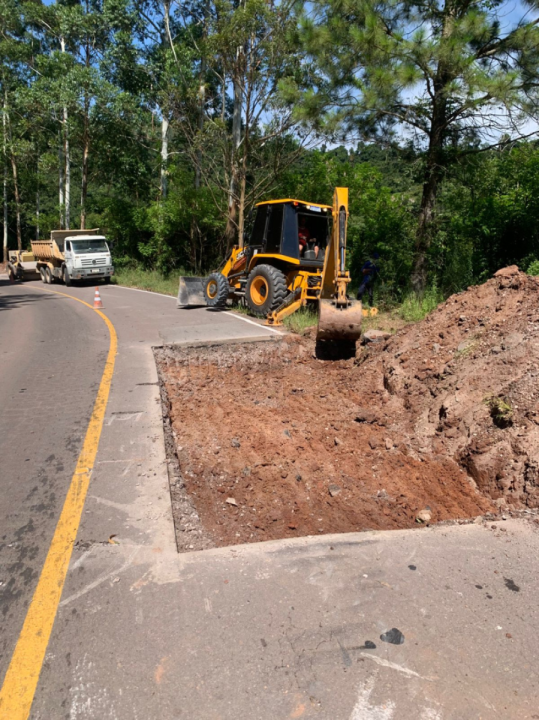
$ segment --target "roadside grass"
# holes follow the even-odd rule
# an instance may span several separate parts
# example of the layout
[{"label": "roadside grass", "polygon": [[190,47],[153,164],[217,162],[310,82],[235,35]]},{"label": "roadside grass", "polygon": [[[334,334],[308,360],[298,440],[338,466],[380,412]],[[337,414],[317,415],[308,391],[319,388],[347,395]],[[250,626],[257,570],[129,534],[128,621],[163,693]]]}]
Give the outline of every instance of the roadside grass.
[{"label": "roadside grass", "polygon": [[379,310],[378,315],[372,316],[364,317],[362,323],[362,332],[373,329],[380,330],[387,332],[394,333],[412,322],[403,319],[399,312],[400,308],[395,308],[390,310]]},{"label": "roadside grass", "polygon": [[[404,320],[400,314],[400,307],[389,310],[380,310],[376,316],[363,317],[362,326],[363,332],[370,329],[376,329],[393,333],[412,322]],[[316,310],[312,307],[303,307],[283,320],[283,326],[290,332],[298,334],[303,334],[311,328],[316,327],[318,320],[318,316]],[[243,303],[233,305],[232,310],[237,313],[248,316],[254,317],[247,307]]]},{"label": "roadside grass", "polygon": [[181,270],[177,270],[165,276],[157,271],[146,270],[139,268],[121,268],[116,270],[112,279],[112,283],[123,286],[136,288],[140,289],[168,295],[176,297],[178,295],[179,281],[179,276],[188,274]]},{"label": "roadside grass", "polygon": [[[409,293],[401,304],[395,307],[380,310],[376,316],[363,318],[362,330],[377,329],[391,332],[395,332],[404,326],[421,320],[443,300],[443,296],[436,287],[430,287],[421,297],[413,293]],[[161,272],[135,268],[130,268],[117,268],[111,282],[122,286],[131,287],[176,297],[178,293],[179,279],[181,275],[187,276],[193,274],[181,269],[176,270],[165,276]],[[304,307],[283,320],[283,324],[288,331],[300,334],[317,325],[317,312],[311,307]],[[251,317],[249,309],[242,303],[238,303],[231,308],[234,312]]]},{"label": "roadside grass", "polygon": [[400,306],[395,310],[398,314],[405,322],[410,323],[417,322],[423,319],[429,313],[437,307],[444,299],[443,295],[435,285],[426,290],[424,294],[420,296],[414,292],[410,292],[404,299]]},{"label": "roadside grass", "polygon": [[[300,308],[297,312],[283,320],[283,326],[291,332],[300,334],[309,328],[317,324],[317,315],[315,311],[310,308]],[[246,305],[242,302],[233,304],[231,310],[236,313],[251,317],[255,317]],[[256,318],[262,322],[264,318]]]},{"label": "roadside grass", "polygon": [[310,307],[302,307],[294,313],[283,320],[283,325],[291,332],[301,334],[310,328],[317,325],[318,319],[317,312]]}]

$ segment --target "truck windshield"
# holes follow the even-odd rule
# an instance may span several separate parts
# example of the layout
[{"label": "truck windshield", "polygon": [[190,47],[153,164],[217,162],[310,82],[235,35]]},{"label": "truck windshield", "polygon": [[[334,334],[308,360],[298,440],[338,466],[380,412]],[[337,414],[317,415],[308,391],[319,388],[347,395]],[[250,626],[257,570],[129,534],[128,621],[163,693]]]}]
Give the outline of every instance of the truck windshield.
[{"label": "truck windshield", "polygon": [[110,252],[106,242],[101,239],[96,239],[94,240],[82,240],[72,241],[72,247],[75,254],[107,253]]}]

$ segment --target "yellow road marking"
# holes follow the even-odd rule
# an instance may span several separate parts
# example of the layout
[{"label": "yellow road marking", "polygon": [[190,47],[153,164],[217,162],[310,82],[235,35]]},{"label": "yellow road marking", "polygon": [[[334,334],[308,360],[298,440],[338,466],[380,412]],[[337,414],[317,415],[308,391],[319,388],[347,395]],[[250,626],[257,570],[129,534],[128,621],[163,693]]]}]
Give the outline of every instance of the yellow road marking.
[{"label": "yellow road marking", "polygon": [[[113,324],[101,311],[95,310],[106,323],[110,336],[109,350],[102,377],[83,445],[39,580],[29,608],[0,692],[0,720],[27,720],[29,715],[61,596],[97,452],[110,390],[117,350],[117,336]],[[68,294],[46,289],[46,291],[67,297],[82,303],[92,309],[92,305]]]}]

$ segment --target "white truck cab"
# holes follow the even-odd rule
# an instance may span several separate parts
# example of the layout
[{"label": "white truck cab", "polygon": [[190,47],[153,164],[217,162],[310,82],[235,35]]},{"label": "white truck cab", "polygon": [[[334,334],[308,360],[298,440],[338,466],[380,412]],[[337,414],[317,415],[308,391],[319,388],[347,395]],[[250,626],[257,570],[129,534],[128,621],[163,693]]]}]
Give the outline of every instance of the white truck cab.
[{"label": "white truck cab", "polygon": [[70,281],[95,278],[103,278],[108,282],[113,273],[111,254],[105,236],[99,235],[79,235],[65,237],[64,246],[64,254],[65,262],[64,279],[68,285]]}]

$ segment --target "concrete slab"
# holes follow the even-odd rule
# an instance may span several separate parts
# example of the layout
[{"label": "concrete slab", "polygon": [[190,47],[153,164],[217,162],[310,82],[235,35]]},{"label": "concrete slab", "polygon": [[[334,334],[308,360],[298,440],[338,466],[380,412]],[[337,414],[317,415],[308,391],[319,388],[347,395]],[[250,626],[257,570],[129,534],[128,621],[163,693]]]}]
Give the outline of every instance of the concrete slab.
[{"label": "concrete slab", "polygon": [[244,324],[240,330],[236,324],[224,324],[220,322],[214,322],[194,327],[176,326],[162,328],[159,332],[164,345],[169,344],[179,345],[200,346],[210,344],[222,344],[228,342],[252,342],[279,339],[283,336],[273,333],[260,326]]},{"label": "concrete slab", "polygon": [[[495,527],[474,525],[391,532],[305,538],[160,558],[169,572],[162,575],[151,553],[133,543],[92,548],[71,574],[71,588],[83,576],[82,593],[66,594],[33,717],[43,720],[52,716],[53,702],[62,701],[72,712],[66,717],[165,720],[217,720],[295,718],[331,720],[425,720],[530,719],[536,716],[539,615],[535,601],[539,563],[539,533],[523,521],[511,521]],[[394,628],[403,634],[403,642],[395,645],[382,639]],[[97,573],[106,554],[111,572]]]}]

